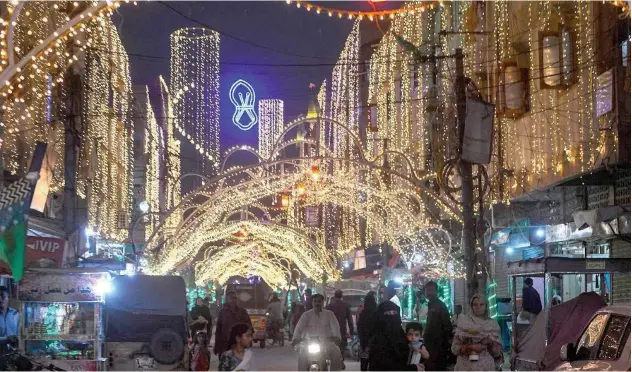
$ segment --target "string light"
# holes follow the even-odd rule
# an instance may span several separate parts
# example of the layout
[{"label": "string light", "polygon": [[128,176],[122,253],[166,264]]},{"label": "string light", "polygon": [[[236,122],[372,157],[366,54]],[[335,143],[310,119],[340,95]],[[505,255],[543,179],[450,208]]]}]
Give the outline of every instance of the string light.
[{"label": "string light", "polygon": [[[145,85],[144,94],[141,101],[142,111],[142,117],[144,122],[143,149],[144,154],[147,161],[146,166],[144,186],[144,199],[149,205],[149,211],[160,211],[160,174],[161,158],[160,143],[157,120],[149,98],[149,89]],[[145,236],[149,236],[153,230],[154,223],[145,224]]]},{"label": "string light", "polygon": [[385,15],[390,17],[406,15],[408,13],[432,7],[440,3],[436,1],[414,2],[402,8],[389,10],[375,11],[355,11],[340,9],[318,6],[308,2],[302,1],[286,1],[287,4],[295,3],[297,8],[302,8],[309,12],[313,8],[317,9],[317,14],[320,14],[320,11],[326,12],[330,17],[335,13],[337,13],[339,18],[345,16],[349,19],[356,19],[361,20],[366,19],[372,21],[374,17],[380,17],[381,20]]},{"label": "string light", "polygon": [[[295,141],[279,142],[283,135],[313,119],[301,119],[289,123],[275,144],[269,160],[248,166],[242,166],[225,169],[220,176],[186,197],[171,213],[182,215],[185,209],[191,216],[184,220],[174,232],[160,226],[146,244],[151,252],[161,242],[167,242],[156,252],[150,267],[158,273],[170,272],[187,263],[190,258],[196,256],[199,249],[211,242],[231,240],[232,236],[243,229],[249,232],[238,244],[257,241],[261,254],[281,255],[273,249],[289,244],[279,240],[290,232],[293,236],[287,239],[295,246],[304,246],[296,241],[302,237],[297,232],[310,236],[309,240],[318,247],[312,251],[322,255],[317,267],[325,267],[327,236],[319,231],[305,226],[305,220],[298,206],[310,206],[329,205],[344,211],[348,221],[347,226],[354,228],[352,221],[362,219],[371,222],[369,228],[377,233],[379,239],[404,252],[411,246],[401,244],[401,237],[417,231],[414,250],[425,252],[427,270],[442,276],[447,275],[445,263],[449,261],[449,253],[444,242],[428,231],[441,228],[432,224],[424,212],[416,209],[412,200],[420,200],[416,193],[404,188],[388,188],[372,183],[383,170],[360,159],[346,159],[335,157],[329,151],[317,158],[323,163],[317,168],[319,176],[313,177],[316,157],[303,160],[280,158],[284,148],[294,145]],[[243,220],[244,212],[253,206],[253,201],[268,200],[272,196],[276,201],[278,195],[287,196],[282,199],[287,226],[268,225],[257,222],[260,218]],[[339,245],[335,251],[337,257],[342,257],[358,246],[359,242],[352,243],[349,237],[346,245]],[[351,175],[361,172],[369,174],[364,183]],[[333,119],[317,118],[321,125],[331,125]],[[216,278],[226,276],[215,269],[209,276]],[[303,267],[302,272],[309,276],[320,274]],[[359,139],[349,133],[351,144],[360,144]],[[237,222],[229,219],[237,213],[243,217]],[[265,241],[274,247],[261,248],[261,241]],[[329,166],[337,162],[347,162],[342,166]],[[328,277],[333,277],[336,272],[333,268]],[[380,218],[367,218],[378,213]],[[358,192],[366,196],[359,199]],[[292,257],[292,262],[301,258]],[[294,166],[274,166],[281,164]]]},{"label": "string light", "polygon": [[208,162],[203,160],[197,165],[189,161],[182,161],[181,166],[183,172],[217,173],[219,168],[220,151],[219,146],[219,108],[220,104],[219,87],[219,47],[220,35],[214,31],[202,28],[183,28],[171,34],[171,80],[170,89],[175,92],[188,92],[193,84],[192,92],[185,94],[178,100],[174,100],[174,120],[176,128],[182,128],[180,134],[194,145],[195,152],[205,157],[212,160]]},{"label": "string light", "polygon": [[264,159],[268,159],[270,157],[274,141],[280,136],[283,131],[284,119],[284,101],[277,99],[263,99],[259,101],[259,153]]}]

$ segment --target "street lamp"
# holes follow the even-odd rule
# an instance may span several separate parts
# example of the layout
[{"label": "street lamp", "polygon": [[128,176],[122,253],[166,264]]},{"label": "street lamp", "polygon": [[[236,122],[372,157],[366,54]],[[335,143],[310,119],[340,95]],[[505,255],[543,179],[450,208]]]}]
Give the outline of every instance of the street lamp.
[{"label": "street lamp", "polygon": [[146,201],[143,201],[139,203],[139,210],[144,214],[148,212],[150,208],[150,204]]}]

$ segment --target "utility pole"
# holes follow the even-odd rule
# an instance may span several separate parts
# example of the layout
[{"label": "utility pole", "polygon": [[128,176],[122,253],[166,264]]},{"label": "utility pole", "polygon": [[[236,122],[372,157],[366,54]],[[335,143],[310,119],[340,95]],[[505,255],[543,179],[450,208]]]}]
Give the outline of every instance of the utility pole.
[{"label": "utility pole", "polygon": [[63,199],[64,211],[64,231],[67,237],[71,236],[77,228],[78,219],[77,212],[78,208],[77,203],[76,183],[77,171],[77,150],[79,147],[79,142],[78,129],[81,125],[81,117],[80,113],[82,100],[80,91],[81,87],[81,77],[70,68],[66,82],[70,92],[65,120],[64,121],[65,144],[64,155],[64,195]]},{"label": "utility pole", "polygon": [[474,214],[473,188],[472,171],[472,164],[468,161],[462,159],[462,150],[465,130],[466,110],[466,86],[464,72],[464,56],[461,48],[457,48],[455,56],[456,64],[456,80],[457,116],[457,125],[459,141],[458,152],[457,156],[458,162],[458,167],[461,178],[461,194],[463,225],[461,246],[465,253],[466,269],[466,298],[470,298],[478,289],[477,281],[475,276],[476,264],[476,220]]}]

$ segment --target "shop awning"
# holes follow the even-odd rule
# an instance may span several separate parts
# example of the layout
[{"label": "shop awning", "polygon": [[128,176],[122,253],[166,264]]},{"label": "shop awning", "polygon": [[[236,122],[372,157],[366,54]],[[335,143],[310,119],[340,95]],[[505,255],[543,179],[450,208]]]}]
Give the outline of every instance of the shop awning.
[{"label": "shop awning", "polygon": [[568,274],[579,273],[629,273],[631,260],[628,258],[586,258],[546,257],[548,258],[540,258],[517,261],[507,263],[508,267],[508,275],[515,276],[542,275],[546,273]]}]

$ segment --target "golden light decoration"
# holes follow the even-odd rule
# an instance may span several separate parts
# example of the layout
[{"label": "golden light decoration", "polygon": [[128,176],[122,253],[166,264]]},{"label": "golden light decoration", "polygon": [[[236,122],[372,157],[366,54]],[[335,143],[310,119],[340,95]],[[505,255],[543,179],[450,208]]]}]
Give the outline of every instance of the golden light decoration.
[{"label": "golden light decoration", "polygon": [[[38,17],[37,21],[50,25],[47,13],[25,11],[23,15],[22,11],[28,2],[17,2],[7,4],[7,19],[0,19],[0,92],[3,97],[8,97],[16,90],[20,81],[33,74],[41,74],[41,70],[36,63],[46,63],[56,48],[65,44],[70,40],[79,47],[66,55],[68,66],[78,60],[78,56],[89,46],[90,41],[82,42],[77,37],[82,34],[92,25],[113,14],[113,10],[121,6],[119,1],[113,2],[98,2],[84,6],[84,4],[67,2],[61,3],[55,3],[51,6],[55,12],[66,12],[70,9],[61,22],[54,25],[57,30],[51,33],[49,29],[43,37],[38,39],[28,49],[21,48],[15,49],[15,37],[16,29],[23,26],[19,21],[19,17],[25,16],[29,17],[34,15]],[[59,6],[67,3],[70,7]],[[29,33],[27,29],[26,34],[31,36],[33,32]],[[31,6],[34,2],[29,2],[27,6]],[[16,56],[15,51],[21,54]]]},{"label": "golden light decoration", "polygon": [[[306,246],[315,246],[309,252],[317,257],[318,267],[327,267],[335,262],[331,257],[342,257],[360,245],[359,239],[343,238],[342,243],[334,249],[327,248],[326,234],[308,225],[303,215],[305,207],[329,205],[346,210],[347,227],[354,228],[352,219],[368,221],[369,229],[376,232],[377,238],[390,244],[396,249],[409,249],[400,244],[401,237],[418,232],[419,243],[410,250],[427,252],[427,262],[439,267],[447,274],[445,265],[450,260],[446,244],[429,232],[442,229],[425,214],[419,194],[425,187],[423,182],[404,159],[400,158],[402,174],[392,171],[393,177],[410,180],[407,186],[391,187],[383,182],[381,174],[388,170],[382,169],[380,158],[367,160],[362,157],[342,159],[326,151],[315,157],[281,158],[285,148],[301,143],[314,147],[316,143],[308,139],[283,141],[283,137],[313,119],[302,118],[288,124],[273,148],[270,159],[245,166],[228,168],[194,193],[187,195],[171,213],[183,215],[186,210],[188,215],[174,232],[159,227],[147,243],[147,249],[154,252],[151,268],[153,272],[164,273],[188,265],[205,245],[228,238],[233,242],[231,246],[257,244],[264,255],[279,247],[299,246],[303,252]],[[269,224],[250,219],[251,213],[246,213],[255,201],[265,204],[267,199],[278,200],[280,195],[282,208],[277,210],[278,216]],[[430,200],[445,207],[446,213],[458,221],[458,207],[445,205],[440,195],[426,195]],[[330,118],[317,118],[319,124],[327,127],[344,125]],[[301,264],[300,270],[307,278],[323,274]],[[233,239],[240,226],[247,226],[248,238],[243,240]],[[349,142],[355,147],[361,146],[358,138],[349,133]],[[320,175],[317,182],[312,177],[316,161]],[[241,215],[240,221],[231,221],[227,216]],[[232,154],[238,154],[241,147],[228,150]],[[295,263],[302,258],[292,256],[290,262]],[[282,226],[278,225],[280,220],[286,221]],[[332,266],[331,277],[336,273]],[[362,173],[366,177],[356,177]],[[333,163],[343,164],[334,167]],[[214,276],[221,275],[214,271]]]},{"label": "golden light decoration", "polygon": [[375,11],[353,11],[344,9],[332,8],[303,1],[292,1],[286,0],[286,4],[295,4],[297,8],[301,8],[309,12],[313,9],[316,14],[325,14],[331,17],[336,16],[339,18],[345,18],[351,20],[355,19],[372,21],[375,19],[383,19],[387,17],[391,19],[395,17],[403,17],[413,11],[423,11],[427,9],[431,9],[442,4],[440,1],[415,2],[398,9]]},{"label": "golden light decoration", "polygon": [[261,99],[259,102],[259,134],[258,138],[259,142],[259,154],[264,158],[268,158],[274,144],[273,142],[283,132],[284,118],[284,101],[277,99]]},{"label": "golden light decoration", "polygon": [[[65,144],[62,116],[71,114],[81,118],[83,135],[77,161],[77,193],[87,204],[89,226],[103,237],[121,240],[127,237],[132,193],[132,147],[131,124],[129,115],[131,92],[128,57],[117,31],[109,17],[115,4],[103,4],[73,8],[72,3],[46,2],[22,2],[14,6],[9,5],[10,23],[4,22],[7,27],[1,34],[0,46],[12,45],[12,52],[3,54],[4,68],[0,75],[2,81],[3,113],[2,121],[4,125],[3,145],[16,151],[3,151],[5,168],[15,174],[25,171],[26,159],[31,153],[36,141],[46,141],[56,154],[57,170],[64,164]],[[82,91],[83,102],[70,114],[65,107],[71,92]],[[62,172],[53,172],[52,192],[63,189],[64,179]],[[71,82],[68,72],[71,67],[83,78]]]},{"label": "golden light decoration", "polygon": [[[146,165],[144,185],[144,199],[149,205],[149,210],[153,212],[157,212],[161,210],[160,201],[160,175],[161,161],[160,139],[157,119],[150,101],[148,86],[144,86],[144,95],[137,98],[141,107],[141,115],[143,123],[143,153],[146,160]],[[145,236],[149,236],[154,228],[153,223],[149,223],[144,225]]]},{"label": "golden light decoration", "polygon": [[[178,100],[174,100],[174,121],[182,136],[190,141],[194,146],[195,151],[211,161],[202,160],[198,167],[194,162],[182,160],[181,168],[184,173],[197,172],[204,174],[214,174],[218,172],[220,163],[219,132],[219,108],[220,104],[219,85],[219,70],[220,36],[217,32],[203,28],[184,28],[171,33],[171,80],[170,89],[175,92],[183,92]],[[193,89],[190,95],[185,93]]]},{"label": "golden light decoration", "polygon": [[159,76],[160,98],[162,117],[162,126],[167,138],[166,151],[164,158],[166,165],[166,178],[164,181],[166,186],[165,193],[165,210],[169,210],[179,203],[181,198],[180,181],[181,172],[180,163],[180,141],[176,138],[173,108],[173,102],[167,85],[162,76]]}]

